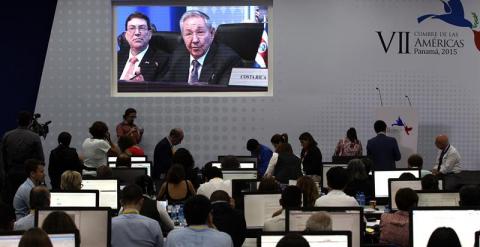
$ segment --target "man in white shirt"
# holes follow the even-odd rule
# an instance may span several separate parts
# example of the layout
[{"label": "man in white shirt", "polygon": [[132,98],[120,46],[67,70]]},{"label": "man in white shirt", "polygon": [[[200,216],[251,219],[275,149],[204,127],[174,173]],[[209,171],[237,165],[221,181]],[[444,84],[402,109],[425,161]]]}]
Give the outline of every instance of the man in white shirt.
[{"label": "man in white shirt", "polygon": [[327,195],[322,196],[316,200],[315,205],[317,207],[358,207],[359,205],[357,201],[353,197],[346,195],[343,191],[346,186],[348,182],[348,174],[346,170],[342,167],[333,167],[327,172],[327,176],[328,186],[330,190]]},{"label": "man in white shirt", "polygon": [[457,190],[460,183],[459,180],[460,179],[457,174],[461,172],[461,157],[459,153],[454,146],[450,145],[447,135],[441,134],[436,137],[435,141],[435,145],[439,150],[436,160],[436,164],[434,166],[432,170],[432,174],[439,178],[444,178],[445,185],[444,186],[446,190]]},{"label": "man in white shirt", "polygon": [[285,225],[285,214],[284,209],[288,207],[288,208],[295,207],[301,207],[302,201],[302,193],[299,187],[295,186],[287,186],[283,191],[279,204],[283,207],[272,215],[272,218],[265,221],[263,231],[285,231],[286,226]]},{"label": "man in white shirt", "polygon": [[201,184],[197,191],[197,194],[202,195],[203,195],[208,198],[210,198],[211,194],[219,189],[228,193],[231,198],[232,194],[232,187],[231,180],[223,180],[223,176],[222,172],[219,168],[215,167],[208,167],[205,171],[205,176],[208,181],[207,183]]},{"label": "man in white shirt", "polygon": [[50,207],[50,193],[47,187],[39,185],[31,189],[29,197],[30,209],[30,213],[26,216],[19,219],[14,223],[14,231],[25,231],[29,229],[34,227],[35,210],[42,208]]}]

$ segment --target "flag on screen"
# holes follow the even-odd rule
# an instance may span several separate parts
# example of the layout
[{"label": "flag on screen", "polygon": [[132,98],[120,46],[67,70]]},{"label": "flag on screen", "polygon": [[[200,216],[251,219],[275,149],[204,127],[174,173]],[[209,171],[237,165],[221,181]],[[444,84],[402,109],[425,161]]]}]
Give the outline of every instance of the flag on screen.
[{"label": "flag on screen", "polygon": [[267,23],[264,23],[264,28],[260,44],[258,50],[255,60],[257,67],[262,68],[267,68],[268,64],[268,28]]}]

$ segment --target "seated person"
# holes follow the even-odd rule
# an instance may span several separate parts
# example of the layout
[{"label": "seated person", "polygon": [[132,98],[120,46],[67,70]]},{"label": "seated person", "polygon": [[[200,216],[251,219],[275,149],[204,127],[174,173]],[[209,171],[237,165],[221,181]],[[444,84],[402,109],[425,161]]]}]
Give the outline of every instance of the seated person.
[{"label": "seated person", "polygon": [[272,177],[263,177],[258,186],[257,192],[262,193],[279,193],[281,192],[281,188],[277,181]]},{"label": "seated person", "polygon": [[185,170],[186,178],[186,179],[191,181],[195,189],[199,189],[198,188],[201,183],[201,179],[198,175],[199,170],[198,167],[195,167],[195,162],[192,155],[189,150],[188,150],[184,148],[180,148],[176,150],[176,151],[173,155],[172,159],[172,163],[175,164],[179,164],[183,166]]},{"label": "seated person", "polygon": [[135,142],[134,137],[125,135],[124,136],[120,136],[118,140],[118,146],[121,152],[127,154],[131,156],[145,156],[144,150],[137,144]]},{"label": "seated person", "polygon": [[455,230],[449,227],[440,227],[433,231],[431,235],[427,244],[427,247],[436,247],[440,246],[457,247],[461,247],[461,243],[458,236],[455,231]]},{"label": "seated person", "polygon": [[205,179],[209,181],[200,185],[196,194],[203,195],[208,198],[210,197],[212,193],[218,190],[222,190],[226,192],[231,196],[232,192],[232,185],[231,180],[223,180],[223,176],[222,172],[219,168],[215,167],[210,167],[205,170]]},{"label": "seated person", "polygon": [[349,182],[344,190],[347,195],[354,197],[359,193],[364,193],[367,203],[373,196],[373,189],[374,191],[373,185],[366,172],[363,162],[359,159],[351,159],[348,164],[347,171],[349,178]]},{"label": "seated person", "polygon": [[418,197],[416,193],[412,189],[408,188],[402,188],[398,190],[395,196],[395,201],[399,210],[394,213],[385,213],[381,215],[380,226],[380,243],[394,244],[401,247],[409,247],[409,211],[413,208],[417,206],[418,201]]},{"label": "seated person", "polygon": [[46,232],[45,233],[42,229],[34,227],[28,230],[22,235],[22,237],[19,242],[18,247],[30,247],[34,246],[39,247],[53,247],[52,243],[49,237]]},{"label": "seated person", "polygon": [[303,198],[303,206],[306,207],[314,207],[315,201],[320,197],[319,190],[317,185],[310,176],[303,176],[297,179],[297,181],[296,186],[300,188],[302,192]]},{"label": "seated person", "polygon": [[49,161],[48,171],[53,191],[60,189],[60,178],[63,172],[69,170],[73,170],[78,172],[82,172],[83,164],[78,155],[76,149],[69,146],[71,141],[72,136],[67,132],[61,132],[58,137],[58,141],[59,145],[51,151]]},{"label": "seated person", "polygon": [[279,203],[282,208],[273,214],[271,219],[265,220],[263,231],[286,231],[285,220],[285,214],[284,209],[288,207],[301,207],[302,199],[302,194],[300,189],[296,186],[287,186],[283,191]]},{"label": "seated person", "polygon": [[412,168],[416,169],[416,168],[420,169],[421,173],[421,177],[422,179],[425,175],[432,174],[431,171],[426,170],[422,169],[423,167],[423,158],[418,154],[413,154],[408,158],[407,162],[408,164],[408,168]]},{"label": "seated person", "polygon": [[34,227],[35,210],[42,208],[49,207],[50,205],[50,193],[47,187],[43,186],[35,186],[30,192],[30,214],[18,220],[14,223],[14,230],[19,231],[23,230],[24,231]]},{"label": "seated person", "polygon": [[342,167],[333,167],[327,171],[327,176],[329,191],[327,195],[322,196],[316,200],[315,205],[317,207],[358,207],[359,205],[357,201],[352,197],[345,194],[343,190],[344,190],[347,184],[348,180],[348,174],[346,170]]},{"label": "seated person", "polygon": [[166,73],[169,58],[167,53],[157,50],[153,47],[149,46],[149,42],[152,36],[152,32],[151,23],[149,17],[139,12],[134,12],[128,16],[125,22],[125,38],[129,45],[129,49],[121,49],[117,55],[117,71],[119,80],[134,81],[153,81],[157,77],[161,77]]},{"label": "seated person", "polygon": [[462,207],[471,207],[480,206],[480,187],[477,185],[466,185],[461,188],[459,193],[460,197],[459,205]]},{"label": "seated person", "polygon": [[129,154],[125,153],[120,153],[122,154],[119,154],[115,163],[117,168],[131,168],[131,156]]},{"label": "seated person", "polygon": [[305,231],[332,231],[332,220],[330,216],[327,212],[317,212],[309,217],[308,221],[307,219],[306,227]]},{"label": "seated person", "polygon": [[240,163],[237,158],[237,157],[231,155],[227,155],[222,161],[221,163],[222,167],[222,169],[236,169],[240,168]]},{"label": "seated person", "polygon": [[158,194],[157,199],[160,200],[167,200],[169,204],[182,203],[190,197],[195,195],[195,189],[190,181],[185,179],[185,172],[182,166],[177,164],[173,164],[170,168],[167,173],[166,180],[162,185]]},{"label": "seated person", "polygon": [[168,235],[166,240],[165,247],[181,247],[185,246],[206,247],[234,247],[231,237],[227,233],[221,232],[212,227],[211,203],[210,203],[209,199],[202,195],[196,195],[185,202],[184,211],[185,218],[188,225],[188,227],[172,230]]},{"label": "seated person", "polygon": [[212,206],[212,211],[211,211],[213,222],[215,226],[218,230],[229,234],[233,242],[235,247],[241,247],[246,237],[246,221],[244,215],[239,211],[234,209],[235,205],[234,200],[229,196],[227,192],[220,190],[216,190],[218,191],[213,192],[210,199]]},{"label": "seated person", "polygon": [[30,205],[29,201],[31,189],[35,187],[44,183],[45,174],[44,173],[44,168],[45,164],[41,160],[30,159],[25,162],[26,165],[25,170],[28,177],[21,185],[16,192],[14,198],[13,202],[13,206],[15,210],[16,218],[17,220],[28,215],[30,211]]},{"label": "seated person", "polygon": [[408,172],[406,172],[402,173],[399,177],[399,179],[404,180],[414,180],[416,179],[415,175],[412,174]]},{"label": "seated person", "polygon": [[61,178],[60,189],[63,191],[80,191],[82,186],[82,177],[80,173],[76,171],[75,171],[67,170],[69,171],[65,171],[61,176]]},{"label": "seated person", "polygon": [[44,220],[42,224],[42,228],[46,233],[50,234],[73,233],[77,233],[75,240],[75,246],[80,247],[81,240],[80,233],[74,221],[71,216],[66,213],[62,211],[54,211],[49,214]]},{"label": "seated person", "polygon": [[132,184],[133,185],[128,185],[123,189],[121,203],[122,203],[123,211],[120,215],[112,219],[111,236],[111,247],[136,246],[142,246],[163,247],[163,235],[160,226],[157,221],[144,216],[139,213],[142,207],[144,200],[142,194],[142,190],[138,185]]},{"label": "seated person", "polygon": [[429,191],[439,191],[439,184],[437,179],[434,175],[430,174],[428,174],[421,178],[421,182],[422,190]]},{"label": "seated person", "polygon": [[154,184],[153,180],[149,176],[146,175],[138,177],[135,181],[135,184],[142,188],[144,202],[140,211],[140,214],[155,220],[159,223],[164,233],[168,233],[170,231],[174,228],[174,223],[167,212],[165,208],[161,206],[159,201],[154,200]]},{"label": "seated person", "polygon": [[204,83],[213,84],[228,85],[232,68],[242,66],[241,57],[233,50],[229,47],[221,43],[213,42],[215,33],[215,28],[213,28],[209,16],[202,12],[197,10],[189,10],[184,13],[180,20],[180,27],[181,33],[185,46],[181,45],[172,53],[168,72],[165,76],[164,81],[187,83],[191,85]]},{"label": "seated person", "polygon": [[113,178],[113,176],[112,169],[108,166],[104,165],[100,165],[102,166],[97,167],[96,172],[96,178],[101,179],[109,179]]},{"label": "seated person", "polygon": [[297,233],[288,233],[277,243],[276,247],[310,247],[310,246],[307,240],[301,235]]}]

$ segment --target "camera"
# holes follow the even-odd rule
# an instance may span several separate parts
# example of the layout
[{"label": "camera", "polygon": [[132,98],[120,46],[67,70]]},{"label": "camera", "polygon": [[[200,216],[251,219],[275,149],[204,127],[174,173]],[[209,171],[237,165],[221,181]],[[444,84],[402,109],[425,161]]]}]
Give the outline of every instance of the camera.
[{"label": "camera", "polygon": [[38,122],[38,119],[41,118],[41,114],[37,113],[36,112],[33,116],[32,122],[29,127],[29,129],[45,139],[46,139],[46,137],[49,132],[49,128],[48,125],[53,121],[48,121],[44,123],[43,124]]}]

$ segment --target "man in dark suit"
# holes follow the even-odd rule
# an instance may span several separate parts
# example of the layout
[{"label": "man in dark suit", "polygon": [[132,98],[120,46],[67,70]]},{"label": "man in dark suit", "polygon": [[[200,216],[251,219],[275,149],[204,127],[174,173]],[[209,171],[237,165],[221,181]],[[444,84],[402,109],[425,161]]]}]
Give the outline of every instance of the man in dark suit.
[{"label": "man in dark suit", "polygon": [[155,146],[154,153],[154,165],[152,174],[152,178],[158,182],[167,172],[172,164],[173,152],[174,154],[173,147],[176,145],[180,144],[183,139],[184,135],[183,130],[179,128],[175,128],[170,131],[169,136],[164,138]]},{"label": "man in dark suit", "polygon": [[397,142],[395,138],[386,136],[386,130],[387,126],[385,122],[381,120],[377,120],[374,125],[375,132],[377,133],[377,136],[369,140],[367,144],[367,156],[373,160],[374,166],[374,170],[391,170],[396,168],[395,161],[399,161],[401,158],[401,156]]},{"label": "man in dark suit", "polygon": [[119,80],[134,81],[152,81],[156,78],[164,75],[167,69],[169,55],[148,45],[152,35],[151,24],[149,18],[145,15],[139,12],[134,12],[127,17],[125,24],[125,38],[129,45],[130,49],[121,49],[118,53],[117,71]]},{"label": "man in dark suit", "polygon": [[169,65],[169,71],[162,81],[187,83],[191,85],[200,84],[214,84],[227,85],[229,81],[232,67],[241,67],[242,63],[241,57],[229,47],[223,44],[213,42],[215,30],[212,26],[210,19],[205,13],[195,10],[184,12],[180,21],[180,25],[182,36],[185,46],[180,45],[173,53]]}]

